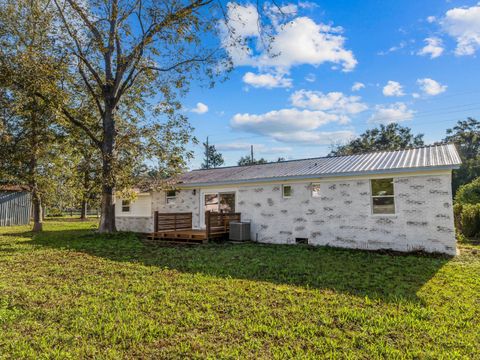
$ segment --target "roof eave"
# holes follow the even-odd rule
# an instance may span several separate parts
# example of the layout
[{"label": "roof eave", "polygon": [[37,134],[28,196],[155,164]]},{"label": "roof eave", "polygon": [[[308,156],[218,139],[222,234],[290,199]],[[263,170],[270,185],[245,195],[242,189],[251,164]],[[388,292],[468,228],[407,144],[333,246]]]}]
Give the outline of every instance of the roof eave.
[{"label": "roof eave", "polygon": [[260,178],[237,180],[230,180],[210,182],[182,183],[177,183],[175,186],[179,188],[184,187],[201,187],[206,186],[243,184],[263,182],[278,181],[300,180],[320,178],[345,177],[352,176],[358,176],[403,173],[412,173],[426,171],[441,171],[458,169],[461,164],[453,164],[455,165],[434,166],[407,168],[388,169],[357,172],[331,173],[327,174],[317,174],[301,175],[277,177]]}]

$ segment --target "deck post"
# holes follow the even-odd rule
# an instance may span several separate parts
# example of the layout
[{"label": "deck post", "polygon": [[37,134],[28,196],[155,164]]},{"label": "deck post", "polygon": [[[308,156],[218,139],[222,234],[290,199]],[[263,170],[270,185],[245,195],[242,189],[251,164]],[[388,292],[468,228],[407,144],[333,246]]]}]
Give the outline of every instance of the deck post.
[{"label": "deck post", "polygon": [[158,211],[155,211],[154,214],[154,233],[157,233],[158,231]]}]

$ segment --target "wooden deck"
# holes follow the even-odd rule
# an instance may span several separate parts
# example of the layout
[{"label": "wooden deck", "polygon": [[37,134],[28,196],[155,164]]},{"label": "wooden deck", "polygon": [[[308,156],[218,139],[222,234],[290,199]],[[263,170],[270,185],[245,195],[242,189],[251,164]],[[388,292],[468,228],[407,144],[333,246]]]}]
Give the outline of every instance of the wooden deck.
[{"label": "wooden deck", "polygon": [[202,244],[207,242],[212,239],[218,239],[229,238],[230,222],[235,221],[240,221],[241,217],[240,213],[212,213],[208,211],[205,215],[206,230],[192,229],[192,213],[161,213],[155,212],[154,217],[154,232],[147,235],[147,239],[152,240],[158,240],[163,242],[182,243],[193,243]]}]

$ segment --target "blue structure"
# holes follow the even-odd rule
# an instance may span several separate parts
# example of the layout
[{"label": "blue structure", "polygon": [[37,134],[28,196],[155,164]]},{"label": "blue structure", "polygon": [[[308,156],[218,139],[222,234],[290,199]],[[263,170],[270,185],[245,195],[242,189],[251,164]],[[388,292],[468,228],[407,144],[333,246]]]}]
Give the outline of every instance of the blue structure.
[{"label": "blue structure", "polygon": [[0,226],[26,225],[30,221],[32,205],[31,199],[31,195],[25,188],[19,187],[0,187]]}]

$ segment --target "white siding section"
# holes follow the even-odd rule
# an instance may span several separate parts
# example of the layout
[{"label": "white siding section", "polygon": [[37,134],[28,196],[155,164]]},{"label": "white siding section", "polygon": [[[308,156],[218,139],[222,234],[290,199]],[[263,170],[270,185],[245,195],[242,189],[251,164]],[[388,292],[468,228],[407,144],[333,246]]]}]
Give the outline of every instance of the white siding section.
[{"label": "white siding section", "polygon": [[122,198],[116,198],[115,205],[115,211],[116,217],[150,217],[152,212],[152,196],[149,194],[140,194],[135,200],[131,201],[130,206],[130,212],[122,212]]}]

